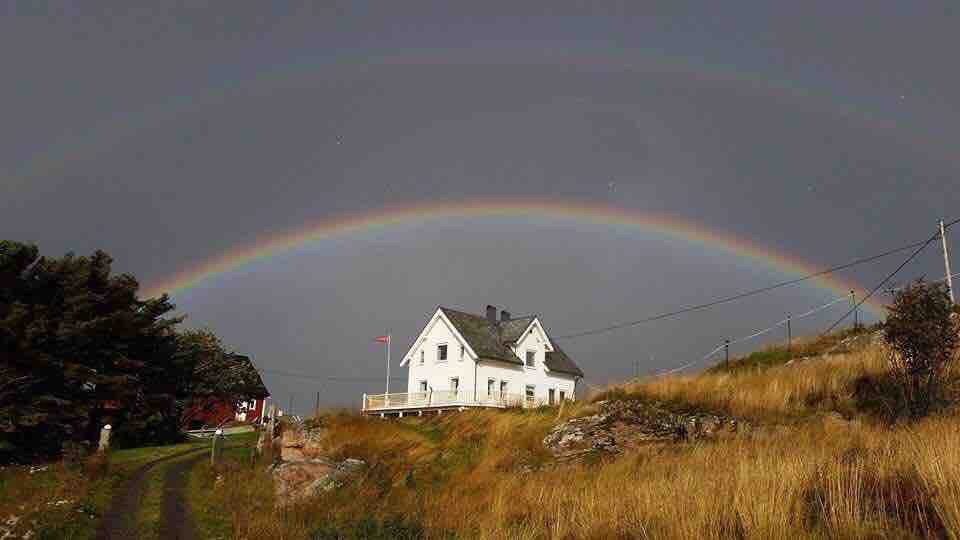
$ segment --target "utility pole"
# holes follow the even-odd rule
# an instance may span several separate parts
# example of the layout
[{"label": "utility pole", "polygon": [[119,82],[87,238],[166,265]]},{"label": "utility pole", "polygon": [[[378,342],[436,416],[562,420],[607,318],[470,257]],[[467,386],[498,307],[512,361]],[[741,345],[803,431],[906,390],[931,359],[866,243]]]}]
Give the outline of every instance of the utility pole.
[{"label": "utility pole", "polygon": [[859,310],[857,304],[855,290],[850,290],[851,298],[851,302],[853,306],[854,310],[854,329],[859,328]]},{"label": "utility pole", "polygon": [[787,345],[788,353],[792,351],[792,336],[791,315],[788,315],[786,320],[787,336],[788,340],[787,341]]},{"label": "utility pole", "polygon": [[730,339],[726,339],[724,344],[725,354],[725,364],[728,368],[729,366],[729,355]]},{"label": "utility pole", "polygon": [[945,227],[942,219],[939,223],[940,234],[942,242],[942,246],[945,268],[946,278],[946,282],[951,302],[955,303],[955,299],[952,281],[952,274],[950,266],[949,256],[946,236],[945,233]]},{"label": "utility pole", "polygon": [[315,407],[314,416],[315,418],[319,418],[320,404],[320,393],[318,390],[316,393],[316,403]]}]

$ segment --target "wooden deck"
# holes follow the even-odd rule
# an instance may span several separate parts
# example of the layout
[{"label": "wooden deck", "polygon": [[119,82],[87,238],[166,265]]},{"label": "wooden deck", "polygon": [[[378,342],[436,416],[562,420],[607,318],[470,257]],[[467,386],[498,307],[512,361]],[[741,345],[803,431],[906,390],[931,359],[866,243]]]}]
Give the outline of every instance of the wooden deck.
[{"label": "wooden deck", "polygon": [[419,415],[426,413],[440,414],[444,411],[455,410],[464,410],[470,408],[495,408],[499,409],[543,406],[542,400],[528,399],[520,394],[496,394],[475,396],[473,391],[434,391],[428,392],[379,394],[363,395],[362,413],[366,415],[392,416]]}]

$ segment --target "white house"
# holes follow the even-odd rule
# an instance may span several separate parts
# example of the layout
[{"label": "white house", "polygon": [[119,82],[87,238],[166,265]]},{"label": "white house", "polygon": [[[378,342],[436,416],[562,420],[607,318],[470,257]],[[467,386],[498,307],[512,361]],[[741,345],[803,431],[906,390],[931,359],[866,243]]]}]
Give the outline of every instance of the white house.
[{"label": "white house", "polygon": [[440,306],[430,318],[403,358],[401,366],[408,366],[407,392],[399,394],[364,395],[363,412],[389,413],[422,412],[426,410],[461,409],[468,407],[499,407],[548,405],[575,399],[577,384],[584,374],[574,361],[553,341],[537,316],[512,317],[507,311],[501,311],[499,318],[495,306],[487,306],[485,317]]}]

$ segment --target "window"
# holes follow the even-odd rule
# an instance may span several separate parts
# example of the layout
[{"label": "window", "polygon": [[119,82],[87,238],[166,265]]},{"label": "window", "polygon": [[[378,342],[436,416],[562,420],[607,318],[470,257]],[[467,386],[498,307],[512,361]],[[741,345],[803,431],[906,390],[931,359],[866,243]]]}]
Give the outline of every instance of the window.
[{"label": "window", "polygon": [[496,382],[494,378],[489,378],[487,382],[487,394],[488,396],[492,396],[494,392],[496,386]]},{"label": "window", "polygon": [[451,392],[455,394],[458,392],[459,388],[459,378],[450,378],[450,388]]},{"label": "window", "polygon": [[528,350],[526,353],[526,367],[531,368],[536,368],[536,350]]},{"label": "window", "polygon": [[459,359],[461,362],[464,358],[465,354],[465,347],[466,346],[462,345],[460,347],[460,355]]},{"label": "window", "polygon": [[437,348],[437,362],[447,362],[447,351],[448,347],[447,344],[440,344]]},{"label": "window", "polygon": [[552,388],[548,390],[548,404],[552,406],[553,405],[555,404],[555,389]]},{"label": "window", "polygon": [[526,385],[525,390],[525,397],[527,401],[533,401],[535,398],[535,386],[533,385]]},{"label": "window", "polygon": [[426,380],[423,380],[419,381],[419,391],[422,392],[427,392],[428,390],[428,385]]},{"label": "window", "polygon": [[565,400],[565,391],[561,390],[559,392],[559,398],[561,402]]},{"label": "window", "polygon": [[505,395],[507,394],[508,386],[508,381],[501,381],[500,384],[500,391],[501,395]]},{"label": "window", "polygon": [[420,352],[420,357],[419,364],[422,365],[424,364],[424,352],[422,349]]}]

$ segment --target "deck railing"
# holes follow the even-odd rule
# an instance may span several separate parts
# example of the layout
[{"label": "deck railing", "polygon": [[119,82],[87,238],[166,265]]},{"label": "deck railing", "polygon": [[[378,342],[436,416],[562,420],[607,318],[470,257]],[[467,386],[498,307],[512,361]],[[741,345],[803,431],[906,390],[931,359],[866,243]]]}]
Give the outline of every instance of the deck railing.
[{"label": "deck railing", "polygon": [[533,407],[545,404],[545,400],[529,398],[521,394],[495,392],[490,394],[483,393],[475,396],[473,391],[459,390],[435,390],[425,392],[403,393],[377,394],[364,395],[363,402],[363,410],[410,409],[453,406],[506,408],[513,407]]}]

